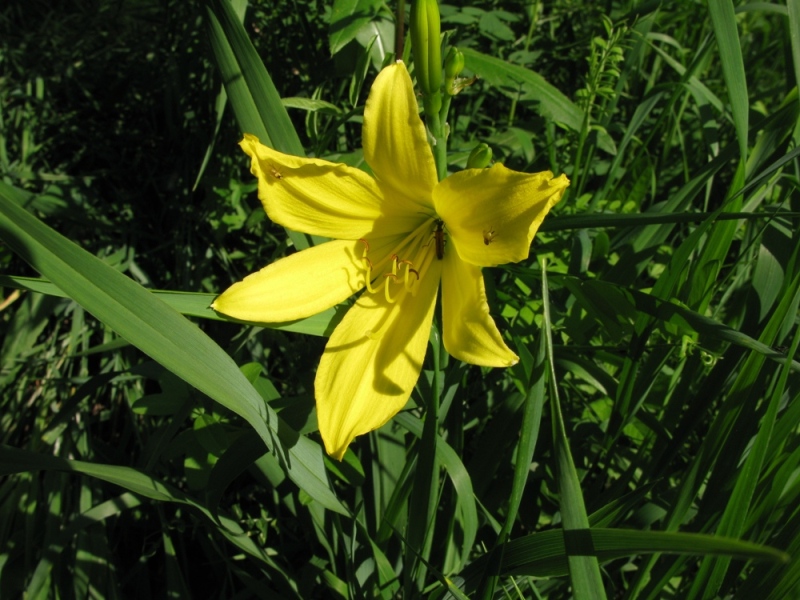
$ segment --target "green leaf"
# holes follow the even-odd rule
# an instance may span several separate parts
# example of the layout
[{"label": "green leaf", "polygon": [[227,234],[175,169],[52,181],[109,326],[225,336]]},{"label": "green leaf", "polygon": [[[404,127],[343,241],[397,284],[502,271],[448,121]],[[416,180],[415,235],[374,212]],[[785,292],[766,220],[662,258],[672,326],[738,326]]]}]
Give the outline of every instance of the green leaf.
[{"label": "green leaf", "polygon": [[715,35],[719,49],[723,74],[728,92],[734,124],[738,140],[742,161],[747,159],[749,106],[746,78],[734,8],[733,0],[709,0],[708,6]]},{"label": "green leaf", "polygon": [[[537,102],[536,110],[544,117],[577,132],[581,130],[584,118],[583,111],[556,88],[545,80],[541,75],[527,68],[511,64],[503,60],[486,55],[469,48],[462,47],[466,68],[503,93],[516,98],[518,94],[521,101]],[[612,154],[616,153],[613,141],[606,132],[598,132],[598,146]]]},{"label": "green leaf", "polygon": [[195,325],[133,281],[51,229],[18,205],[25,197],[24,192],[0,182],[0,238],[21,257],[97,318],[179,377],[246,420],[255,430],[265,445],[282,458],[290,476],[298,485],[327,508],[342,513],[346,512],[330,489],[319,445],[306,438],[286,431],[284,442],[290,442],[288,459],[284,454],[285,450],[278,438],[278,430],[285,431],[274,412],[262,399],[231,358]]},{"label": "green leaf", "polygon": [[715,342],[728,342],[756,352],[781,364],[788,362],[792,370],[800,372],[800,363],[788,360],[784,354],[742,332],[673,302],[667,302],[649,294],[632,290],[610,283],[596,280],[584,281],[568,276],[560,280],[581,300],[592,298],[612,299],[619,309],[617,313],[619,318],[629,318],[631,308],[656,318],[661,321],[689,332],[696,332]]},{"label": "green leaf", "polygon": [[604,600],[606,598],[598,560],[593,554],[593,546],[587,542],[585,533],[589,531],[589,521],[581,488],[580,481],[569,446],[569,441],[561,409],[553,353],[551,323],[546,265],[543,260],[542,271],[542,303],[544,311],[542,335],[545,341],[546,357],[546,369],[551,401],[552,434],[555,446],[556,473],[559,495],[559,506],[564,529],[563,534],[570,576],[575,598],[579,600],[590,599]]},{"label": "green leaf", "polygon": [[225,516],[216,521],[204,506],[180,490],[160,480],[135,469],[128,467],[90,463],[16,449],[0,444],[0,476],[31,471],[59,471],[81,474],[114,484],[146,498],[162,502],[173,502],[188,505],[196,510],[211,522],[218,522],[223,526],[218,529],[230,542],[249,554],[267,563],[271,562],[266,553],[254,543],[250,537],[246,536],[237,522]]},{"label": "green leaf", "polygon": [[[463,538],[462,544],[463,552],[463,559],[466,560],[476,538],[478,521],[477,510],[470,477],[461,460],[452,447],[440,438],[437,438],[435,451],[437,461],[445,468],[458,496],[458,504],[462,516]],[[423,425],[420,420],[407,413],[400,413],[392,419],[418,438],[422,438],[423,432]]]},{"label": "green leaf", "polygon": [[800,81],[800,3],[795,0],[789,0],[787,3],[788,12],[789,28],[791,47],[791,53],[795,78],[795,85]]},{"label": "green leaf", "polygon": [[[584,547],[591,555],[604,562],[628,556],[658,553],[669,553],[689,555],[722,555],[740,559],[761,560],[786,563],[790,559],[787,554],[770,547],[734,539],[700,534],[596,528],[578,530],[574,544]],[[567,552],[564,531],[559,528],[527,535],[505,544],[501,576],[520,576],[549,577],[566,575],[568,571]],[[471,592],[491,556],[486,555],[471,563],[461,574],[465,580],[464,590]]]},{"label": "green leaf", "polygon": [[288,108],[296,108],[302,110],[314,112],[320,112],[337,115],[341,113],[340,109],[333,104],[319,99],[299,97],[291,97],[287,98],[282,98],[282,104]]},{"label": "green leaf", "polygon": [[361,28],[376,17],[382,4],[381,0],[335,0],[331,16],[329,32],[329,45],[331,55],[335,55],[346,45],[355,38]]},{"label": "green leaf", "polygon": [[[172,308],[184,315],[219,321],[234,321],[209,308],[216,294],[164,290],[148,290],[155,296]],[[277,323],[252,323],[252,325],[317,336],[329,336],[346,311],[341,309],[332,308],[302,320]],[[27,277],[0,275],[0,286],[31,291],[52,296],[65,298],[69,296],[56,285],[44,279]]]},{"label": "green leaf", "polygon": [[212,48],[225,85],[228,97],[242,131],[256,135],[260,141],[284,153],[305,156],[305,151],[269,74],[247,35],[233,8],[228,0],[205,0]]}]

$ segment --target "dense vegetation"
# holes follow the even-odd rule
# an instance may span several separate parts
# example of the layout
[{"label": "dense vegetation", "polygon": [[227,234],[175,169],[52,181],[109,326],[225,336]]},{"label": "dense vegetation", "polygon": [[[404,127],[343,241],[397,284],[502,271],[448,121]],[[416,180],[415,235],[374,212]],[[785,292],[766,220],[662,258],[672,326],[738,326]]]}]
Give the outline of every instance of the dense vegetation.
[{"label": "dense vegetation", "polygon": [[[567,173],[573,183],[535,238],[529,261],[484,270],[492,315],[522,361],[508,370],[468,366],[444,354],[436,324],[422,376],[405,411],[376,433],[356,439],[341,464],[323,456],[313,411],[315,366],[343,307],[304,321],[263,328],[227,321],[207,307],[216,294],[261,267],[313,241],[268,222],[238,142],[243,131],[268,132],[277,148],[368,168],[360,151],[363,105],[378,70],[394,58],[396,3],[365,0],[228,1],[96,0],[81,3],[11,0],[0,7],[0,404],[0,597],[391,598],[395,597],[566,598],[800,598],[800,413],[797,312],[800,295],[797,228],[800,120],[800,11],[795,3],[702,3],[485,0],[441,3],[443,45],[463,48],[470,85],[452,99],[448,167],[458,172],[477,143],[489,143],[496,160],[518,171]],[[278,128],[293,123],[301,147]],[[268,94],[270,79],[284,103]]]}]

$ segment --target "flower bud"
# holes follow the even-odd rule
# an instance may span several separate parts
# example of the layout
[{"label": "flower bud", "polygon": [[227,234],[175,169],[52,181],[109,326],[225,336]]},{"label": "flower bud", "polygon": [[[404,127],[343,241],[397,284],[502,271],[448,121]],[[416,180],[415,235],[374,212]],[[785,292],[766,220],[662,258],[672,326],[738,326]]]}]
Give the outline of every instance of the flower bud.
[{"label": "flower bud", "polygon": [[467,160],[467,168],[474,169],[472,168],[482,169],[487,167],[491,161],[492,157],[492,150],[486,143],[480,143],[472,150]]},{"label": "flower bud", "polygon": [[451,47],[445,60],[445,76],[446,80],[452,80],[460,74],[464,67],[465,61],[463,53],[457,47]]},{"label": "flower bud", "polygon": [[440,91],[442,80],[442,69],[440,31],[440,17],[437,0],[414,0],[411,11],[410,31],[416,76],[421,89],[424,95],[429,96],[436,94]]},{"label": "flower bud", "polygon": [[445,60],[445,92],[451,96],[456,95],[459,91],[457,77],[463,69],[465,62],[463,54],[458,48],[451,47]]}]

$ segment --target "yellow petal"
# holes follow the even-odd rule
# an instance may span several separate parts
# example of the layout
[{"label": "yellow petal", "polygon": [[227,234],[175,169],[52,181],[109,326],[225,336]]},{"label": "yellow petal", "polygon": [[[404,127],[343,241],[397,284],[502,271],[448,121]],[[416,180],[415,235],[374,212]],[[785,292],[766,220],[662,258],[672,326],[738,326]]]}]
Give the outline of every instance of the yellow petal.
[{"label": "yellow petal", "polygon": [[455,253],[445,253],[442,286],[443,343],[446,349],[452,356],[465,362],[482,366],[501,367],[512,366],[518,362],[518,358],[506,345],[490,314],[485,292],[484,282],[480,267],[465,263]]},{"label": "yellow petal", "polygon": [[400,219],[387,218],[382,206],[384,197],[374,179],[359,169],[318,159],[303,158],[278,152],[258,142],[255,136],[246,134],[240,146],[251,158],[251,171],[258,179],[258,194],[270,220],[296,231],[333,238],[355,240],[369,235],[390,235],[403,232],[409,225]]},{"label": "yellow petal", "polygon": [[550,171],[533,174],[516,172],[497,164],[489,169],[469,169],[450,176],[437,185],[433,194],[436,211],[446,224],[448,237],[462,259],[474,265],[487,266],[519,261],[527,258],[532,239],[549,210],[560,200],[570,181],[563,175],[554,179]]},{"label": "yellow petal", "polygon": [[393,204],[399,212],[432,214],[431,192],[437,181],[436,171],[432,153],[427,141],[425,126],[421,121],[411,79],[404,64],[399,62],[383,69],[374,82],[367,100],[364,114],[363,145],[365,159],[372,169],[388,203]]},{"label": "yellow petal", "polygon": [[[427,346],[441,271],[441,262],[434,259],[427,269],[421,269],[420,287],[414,296],[405,291],[400,292],[395,303],[387,302],[381,289],[377,294],[365,292],[337,327],[327,345],[316,374],[315,391],[319,429],[328,453],[339,461],[354,438],[380,427],[404,407],[417,381]],[[399,283],[392,288],[404,289]]]},{"label": "yellow petal", "polygon": [[363,248],[362,242],[344,241],[330,241],[283,258],[233,285],[217,298],[211,306],[214,310],[240,320],[263,323],[281,322],[305,318],[334,306],[351,296],[365,285],[365,270],[361,259]]}]

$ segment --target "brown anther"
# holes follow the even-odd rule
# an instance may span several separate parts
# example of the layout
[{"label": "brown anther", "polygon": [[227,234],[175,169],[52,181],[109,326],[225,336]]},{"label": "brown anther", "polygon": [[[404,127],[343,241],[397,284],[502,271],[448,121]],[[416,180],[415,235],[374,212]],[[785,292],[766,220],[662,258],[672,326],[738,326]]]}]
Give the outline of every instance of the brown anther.
[{"label": "brown anther", "polygon": [[373,265],[370,259],[366,256],[365,256],[361,258],[363,259],[361,260],[365,261],[369,269],[373,269]]},{"label": "brown anther", "polygon": [[385,278],[390,277],[397,281],[397,275],[393,273],[385,273],[384,276]]},{"label": "brown anther", "polygon": [[408,271],[412,273],[416,276],[417,280],[421,279],[420,278],[418,271],[412,268],[409,268]]},{"label": "brown anther", "polygon": [[370,246],[367,240],[363,238],[359,238],[357,241],[361,242],[365,245],[367,253],[369,251],[370,247]]}]

